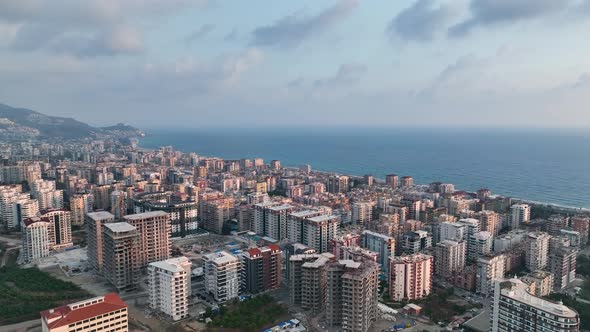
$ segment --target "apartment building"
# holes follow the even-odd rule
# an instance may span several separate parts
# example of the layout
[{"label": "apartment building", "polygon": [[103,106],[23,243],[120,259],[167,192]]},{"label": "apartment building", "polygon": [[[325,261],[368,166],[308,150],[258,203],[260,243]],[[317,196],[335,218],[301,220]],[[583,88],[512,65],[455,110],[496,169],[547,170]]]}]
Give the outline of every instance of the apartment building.
[{"label": "apartment building", "polygon": [[369,260],[358,261],[346,260],[340,260],[329,263],[327,270],[326,318],[327,323],[332,326],[339,326],[342,332],[364,332],[369,330],[377,318],[378,312],[377,304],[378,304],[379,267],[377,263]]},{"label": "apartment building", "polygon": [[465,241],[458,241],[445,240],[438,243],[434,248],[434,273],[444,278],[448,278],[461,271],[465,268],[466,254],[466,245]]},{"label": "apartment building", "polygon": [[240,272],[240,288],[242,293],[246,293],[255,294],[280,288],[281,282],[281,261],[282,251],[278,245],[270,244],[267,246],[249,249],[239,255],[241,265]]},{"label": "apartment building", "polygon": [[395,253],[395,239],[386,235],[381,234],[374,232],[365,230],[362,233],[361,241],[362,247],[369,250],[377,253],[378,255],[377,259],[382,271],[387,274],[389,270],[389,262],[391,257],[394,257]]},{"label": "apartment building", "polygon": [[493,285],[494,279],[503,278],[505,274],[505,256],[501,255],[495,256],[489,255],[477,259],[476,286],[476,292],[484,296],[488,296],[492,294],[493,290]]},{"label": "apartment building", "polygon": [[239,293],[240,283],[239,277],[240,273],[240,262],[238,258],[224,251],[203,255],[203,260],[205,276],[205,288],[206,292],[212,295],[217,302],[222,303],[238,297]]},{"label": "apartment building", "polygon": [[171,233],[170,218],[169,214],[163,211],[152,211],[136,214],[128,215],[123,217],[124,221],[137,228],[140,240],[140,259],[139,263],[141,268],[145,268],[149,263],[169,259],[171,251]]},{"label": "apartment building", "polygon": [[525,261],[527,269],[531,271],[541,270],[548,266],[548,256],[550,235],[546,233],[542,232],[531,232],[527,234],[524,240],[525,246]]},{"label": "apartment building", "polygon": [[24,219],[22,231],[22,254],[25,262],[32,262],[44,257],[49,256],[50,252],[49,230],[50,224],[50,220],[47,218],[33,217]]},{"label": "apartment building", "polygon": [[329,241],[337,236],[340,223],[340,217],[333,215],[321,215],[314,217],[308,218],[304,220],[303,229],[303,244],[315,249],[319,253],[328,252]]},{"label": "apartment building", "polygon": [[326,303],[327,285],[327,269],[328,263],[335,260],[335,256],[329,253],[317,254],[300,254],[291,256],[288,263],[290,267],[289,290],[290,304],[299,306],[303,309],[316,313],[322,312],[325,308]]},{"label": "apartment building", "polygon": [[433,256],[422,254],[412,254],[414,255],[396,257],[392,258],[390,262],[389,284],[390,298],[395,301],[410,300],[416,300],[428,296],[432,290],[432,286],[434,267]]},{"label": "apartment building", "polygon": [[94,269],[98,272],[102,272],[103,260],[103,241],[102,228],[104,224],[115,222],[115,216],[106,211],[98,211],[86,214],[85,218],[87,231],[87,253],[89,262]]},{"label": "apartment building", "polygon": [[149,263],[148,269],[149,305],[151,309],[161,312],[175,321],[188,317],[188,310],[191,293],[191,270],[192,262],[186,257],[178,257],[162,261]]},{"label": "apartment building", "polygon": [[533,295],[528,292],[528,285],[520,280],[516,279],[497,279],[494,283],[495,288],[491,312],[492,332],[533,331],[572,332],[578,332],[580,329],[580,318],[577,312],[561,303],[552,302]]},{"label": "apartment building", "polygon": [[118,222],[116,223],[107,223],[102,226],[103,231],[102,234],[102,257],[103,261],[102,272],[105,277],[118,291],[135,289],[139,282],[141,263],[141,236],[135,227],[128,223],[124,222]]}]

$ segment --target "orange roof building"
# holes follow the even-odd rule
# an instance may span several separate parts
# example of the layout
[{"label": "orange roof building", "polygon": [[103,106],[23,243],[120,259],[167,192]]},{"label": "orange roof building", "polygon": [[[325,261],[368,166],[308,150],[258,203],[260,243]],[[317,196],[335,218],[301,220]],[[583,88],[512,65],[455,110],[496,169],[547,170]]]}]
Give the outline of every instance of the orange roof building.
[{"label": "orange roof building", "polygon": [[41,312],[42,332],[98,331],[128,331],[128,307],[116,293],[112,293],[106,295],[89,299],[47,310]]}]

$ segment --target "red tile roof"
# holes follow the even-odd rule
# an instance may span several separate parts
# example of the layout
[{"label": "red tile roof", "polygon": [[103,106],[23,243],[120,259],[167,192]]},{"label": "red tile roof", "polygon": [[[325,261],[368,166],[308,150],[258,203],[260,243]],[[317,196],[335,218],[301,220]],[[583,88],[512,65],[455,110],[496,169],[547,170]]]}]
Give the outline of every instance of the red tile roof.
[{"label": "red tile roof", "polygon": [[26,225],[24,226],[29,226],[32,224],[39,222],[50,222],[49,218],[45,217],[34,217],[30,218],[25,218],[22,222]]},{"label": "red tile roof", "polygon": [[[46,310],[41,312],[41,318],[47,325],[49,329],[52,329],[68,325],[100,315],[115,311],[120,309],[127,308],[127,306],[116,293],[111,293],[104,296],[104,301],[90,305],[71,310],[71,304],[62,306],[52,309]],[[85,301],[91,301],[93,299],[89,299]],[[50,324],[46,322],[52,320]],[[98,299],[101,297],[95,298]]]}]

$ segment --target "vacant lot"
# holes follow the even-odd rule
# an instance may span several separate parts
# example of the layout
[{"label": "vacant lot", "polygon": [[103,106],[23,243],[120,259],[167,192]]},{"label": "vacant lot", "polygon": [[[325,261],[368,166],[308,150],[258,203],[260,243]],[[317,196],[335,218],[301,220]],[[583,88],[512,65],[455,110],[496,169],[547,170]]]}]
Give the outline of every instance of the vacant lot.
[{"label": "vacant lot", "polygon": [[251,298],[242,302],[235,301],[225,307],[220,308],[220,312],[211,317],[213,321],[209,326],[211,331],[235,330],[244,331],[259,331],[264,327],[281,322],[281,318],[286,318],[287,311],[285,307],[277,302],[269,295],[262,295],[260,296]]},{"label": "vacant lot", "polygon": [[55,307],[78,300],[90,297],[91,295],[74,284],[57,279],[35,268],[22,269],[14,266],[0,268],[0,307],[0,325],[10,324],[33,319],[38,318],[40,311]]}]

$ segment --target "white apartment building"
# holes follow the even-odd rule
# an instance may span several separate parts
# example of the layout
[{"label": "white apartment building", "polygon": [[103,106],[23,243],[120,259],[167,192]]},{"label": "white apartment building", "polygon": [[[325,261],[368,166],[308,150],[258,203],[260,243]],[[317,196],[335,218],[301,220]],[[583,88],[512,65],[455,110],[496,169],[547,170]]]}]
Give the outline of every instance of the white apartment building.
[{"label": "white apartment building", "polygon": [[50,253],[49,238],[49,227],[50,223],[47,218],[32,217],[24,220],[23,223],[22,234],[23,232],[22,243],[23,255],[25,262],[32,262],[40,258],[48,256]]},{"label": "white apartment building", "polygon": [[497,279],[494,284],[495,288],[491,314],[491,332],[533,331],[546,332],[578,332],[580,328],[580,317],[576,311],[564,305],[560,302],[557,303],[535,296],[528,292],[528,285],[520,280],[516,279]]},{"label": "white apartment building", "polygon": [[519,228],[519,225],[524,223],[528,223],[530,220],[530,206],[526,204],[516,204],[511,206],[511,229],[515,229]]},{"label": "white apartment building", "polygon": [[372,218],[372,213],[374,205],[375,207],[375,202],[354,202],[352,205],[352,221],[358,223],[364,224],[370,222]]},{"label": "white apartment building", "polygon": [[222,303],[238,297],[240,284],[239,278],[240,272],[240,262],[238,258],[225,251],[221,251],[203,256],[204,269],[205,275],[205,290],[214,297],[216,301]]},{"label": "white apartment building", "polygon": [[476,284],[476,292],[485,296],[491,295],[493,290],[493,280],[499,278],[503,278],[505,274],[505,255],[499,255],[497,256],[488,256],[477,258]]},{"label": "white apartment building", "polygon": [[318,216],[323,214],[323,212],[316,210],[305,210],[301,211],[293,212],[288,215],[287,224],[287,238],[291,241],[298,243],[302,243],[303,239],[303,235],[304,223],[305,219]]},{"label": "white apartment building", "polygon": [[542,232],[529,232],[525,238],[525,261],[527,269],[531,271],[541,270],[548,266],[548,259],[549,241],[551,237],[549,234]]},{"label": "white apartment building", "polygon": [[303,226],[303,235],[302,240],[303,244],[315,249],[319,253],[323,253],[328,251],[328,245],[329,241],[337,236],[340,223],[340,218],[335,215],[322,215],[305,219]]},{"label": "white apartment building", "polygon": [[434,271],[433,256],[422,254],[414,254],[414,255],[395,257],[391,259],[389,272],[390,298],[395,301],[410,300],[416,300],[428,296],[432,290],[432,276]]},{"label": "white apartment building", "polygon": [[440,241],[448,240],[455,241],[460,241],[467,240],[467,229],[466,225],[453,222],[442,222],[440,225]]},{"label": "white apartment building", "polygon": [[176,321],[184,318],[188,316],[188,309],[191,292],[191,261],[185,257],[179,257],[162,261],[150,263],[148,267],[149,303],[151,309],[157,310],[162,312]]},{"label": "white apartment building", "polygon": [[484,231],[473,234],[469,239],[469,248],[468,257],[471,259],[475,259],[482,256],[486,255],[492,252],[493,242],[493,234],[487,231]]},{"label": "white apartment building", "polygon": [[447,278],[452,276],[454,274],[464,270],[466,258],[466,241],[458,241],[445,240],[438,243],[434,248],[434,253],[435,273],[440,276]]}]

